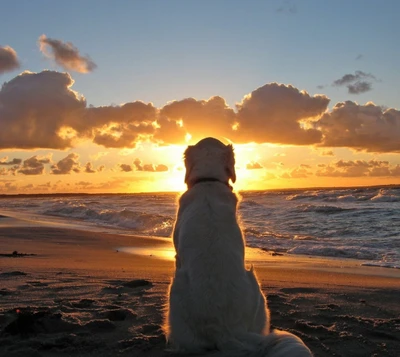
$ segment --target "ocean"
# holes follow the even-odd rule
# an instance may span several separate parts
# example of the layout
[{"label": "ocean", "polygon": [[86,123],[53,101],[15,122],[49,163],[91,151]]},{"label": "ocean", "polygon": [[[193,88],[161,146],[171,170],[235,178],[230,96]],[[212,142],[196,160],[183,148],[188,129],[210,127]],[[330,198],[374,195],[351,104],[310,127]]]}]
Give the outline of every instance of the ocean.
[{"label": "ocean", "polygon": [[[248,246],[289,255],[300,255],[359,260],[360,264],[393,268],[400,268],[400,187],[367,187],[363,188],[287,190],[241,192],[241,201],[239,207],[239,217]],[[0,196],[0,214],[68,226],[86,230],[99,229],[103,232],[123,234],[136,234],[167,238],[171,237],[177,206],[177,193],[144,193],[140,194],[40,195]]]}]

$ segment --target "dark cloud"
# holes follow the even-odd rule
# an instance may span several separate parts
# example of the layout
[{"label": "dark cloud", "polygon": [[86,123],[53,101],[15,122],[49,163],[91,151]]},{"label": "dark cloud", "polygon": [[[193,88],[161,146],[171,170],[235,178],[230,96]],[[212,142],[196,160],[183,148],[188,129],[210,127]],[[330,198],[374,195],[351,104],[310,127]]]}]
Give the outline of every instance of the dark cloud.
[{"label": "dark cloud", "polygon": [[[74,82],[69,74],[52,71],[37,73],[25,72],[3,85],[0,91],[0,149],[34,149],[41,148],[64,149],[71,148],[79,141],[87,140],[99,145],[112,148],[133,148],[141,141],[155,142],[160,145],[185,144],[190,133],[193,142],[205,136],[213,136],[239,144],[252,142],[297,145],[313,145],[327,147],[346,147],[374,152],[400,152],[400,112],[394,108],[384,109],[371,103],[360,105],[350,101],[336,104],[332,110],[327,111],[329,100],[325,95],[311,95],[292,86],[273,83],[267,84],[246,95],[237,106],[235,111],[226,104],[223,98],[216,96],[206,100],[190,98],[172,102],[159,109],[150,104],[139,101],[130,102],[119,106],[87,107],[85,98],[71,89]],[[340,80],[350,86],[350,79],[365,74],[359,71],[352,77],[345,77]],[[157,168],[148,166],[149,171]]]},{"label": "dark cloud", "polygon": [[342,160],[335,162],[328,165],[319,165],[320,169],[317,170],[316,174],[317,176],[338,177],[363,177],[367,176],[372,177],[387,177],[400,176],[400,165],[392,165],[387,161],[371,160],[367,161],[363,160],[347,161]]},{"label": "dark cloud", "polygon": [[168,171],[168,167],[165,165],[161,164],[157,165],[149,164],[142,164],[142,161],[139,159],[135,159],[134,164],[136,171],[158,172],[164,172]]},{"label": "dark cloud", "polygon": [[[78,49],[70,42],[65,42],[55,39],[49,38],[44,35],[39,37],[39,45],[40,49],[45,56],[52,59],[59,65],[65,69],[75,71],[81,73],[85,73],[92,72],[97,66],[91,59],[89,56],[81,56]],[[50,48],[50,52],[46,50]]]},{"label": "dark cloud", "polygon": [[87,105],[85,99],[70,89],[74,82],[69,74],[50,71],[45,71],[38,73],[24,72],[8,82],[4,83],[0,91],[0,149],[7,148],[33,149],[38,148],[45,148],[64,149],[72,145],[71,137],[61,136],[61,129],[72,120],[78,120],[74,117]]},{"label": "dark cloud", "polygon": [[246,169],[250,170],[255,169],[262,169],[263,167],[260,163],[252,161],[246,164]]},{"label": "dark cloud", "polygon": [[17,172],[26,175],[40,175],[44,174],[45,171],[44,164],[49,164],[50,162],[50,158],[46,157],[39,157],[35,155],[35,156],[32,157],[23,161],[22,167]]},{"label": "dark cloud", "polygon": [[315,123],[315,127],[321,131],[323,135],[321,146],[330,147],[345,147],[372,152],[400,152],[400,111],[393,109],[384,110],[383,108],[372,103],[361,105],[351,101],[347,101],[335,105],[331,112],[326,113]]},{"label": "dark cloud", "polygon": [[139,140],[153,135],[155,131],[154,123],[156,119],[157,110],[153,105],[137,101],[120,106],[92,107],[87,108],[85,98],[71,89],[74,82],[69,74],[52,71],[45,71],[38,73],[25,72],[4,84],[0,91],[0,148],[18,148],[27,149],[44,148],[63,149],[72,147],[75,140],[79,138],[91,140],[96,143],[108,147],[134,147]]},{"label": "dark cloud", "polygon": [[129,172],[133,171],[133,167],[131,165],[125,164],[119,164],[120,169],[125,172]]},{"label": "dark cloud", "polygon": [[183,143],[185,139],[185,135],[189,133],[195,142],[207,136],[219,137],[222,136],[229,136],[235,119],[235,114],[232,108],[229,108],[224,99],[216,95],[208,100],[197,100],[193,98],[189,98],[169,103],[161,109],[158,124],[160,127],[155,134],[155,138],[172,143]]},{"label": "dark cloud", "polygon": [[109,148],[121,148],[126,147],[131,148],[135,147],[138,141],[149,137],[154,134],[155,128],[153,124],[156,120],[157,110],[151,103],[147,104],[140,101],[135,101],[119,106],[88,107],[81,116],[77,116],[67,124],[80,136],[90,138],[97,144]]},{"label": "dark cloud", "polygon": [[250,142],[265,143],[265,142],[285,144],[303,145],[319,143],[321,139],[321,132],[313,128],[307,128],[301,123],[318,116],[325,112],[329,103],[329,99],[323,95],[310,96],[306,91],[300,91],[295,87],[275,83],[271,83],[259,88],[243,98],[241,103],[236,105],[238,109],[237,120],[237,129],[234,133],[233,137],[235,141],[243,143]]},{"label": "dark cloud", "polygon": [[350,94],[358,94],[366,92],[371,90],[372,88],[372,87],[371,83],[363,81],[358,81],[353,84],[349,84],[347,87]]},{"label": "dark cloud", "polygon": [[372,90],[372,85],[371,80],[376,81],[376,77],[371,74],[360,71],[356,71],[355,74],[345,74],[342,78],[338,79],[333,82],[333,86],[346,86],[348,89],[348,93],[353,94],[358,94],[366,92]]},{"label": "dark cloud", "polygon": [[104,171],[105,167],[104,165],[99,166],[96,170],[96,168],[94,168],[94,166],[91,162],[87,162],[84,168],[84,172],[87,173],[95,173]]},{"label": "dark cloud", "polygon": [[22,161],[22,159],[15,158],[10,161],[6,161],[8,160],[8,157],[2,157],[4,158],[0,159],[0,165],[20,165]]},{"label": "dark cloud", "polygon": [[358,54],[355,59],[358,60],[360,60],[364,57],[363,54]]},{"label": "dark cloud", "polygon": [[0,46],[0,74],[18,69],[20,67],[20,63],[19,63],[16,51],[12,48],[8,46]]},{"label": "dark cloud", "polygon": [[79,155],[75,153],[71,153],[64,158],[59,161],[55,164],[51,166],[52,171],[50,172],[53,174],[69,174],[73,172],[78,173],[82,170],[81,169],[78,159],[79,159]]}]

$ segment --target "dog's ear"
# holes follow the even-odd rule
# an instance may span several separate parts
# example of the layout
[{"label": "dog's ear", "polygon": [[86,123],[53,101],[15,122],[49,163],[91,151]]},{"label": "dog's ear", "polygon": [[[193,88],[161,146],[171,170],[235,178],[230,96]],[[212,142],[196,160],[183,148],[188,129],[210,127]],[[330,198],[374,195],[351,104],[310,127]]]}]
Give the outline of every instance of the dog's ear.
[{"label": "dog's ear", "polygon": [[229,145],[226,145],[226,166],[225,168],[227,172],[229,178],[231,179],[232,183],[235,183],[236,179],[235,164],[235,160],[233,147],[230,143]]},{"label": "dog's ear", "polygon": [[193,166],[192,162],[193,162],[192,158],[192,154],[194,146],[188,146],[184,153],[184,160],[186,171],[186,172],[184,181],[186,185],[188,182],[189,176]]}]

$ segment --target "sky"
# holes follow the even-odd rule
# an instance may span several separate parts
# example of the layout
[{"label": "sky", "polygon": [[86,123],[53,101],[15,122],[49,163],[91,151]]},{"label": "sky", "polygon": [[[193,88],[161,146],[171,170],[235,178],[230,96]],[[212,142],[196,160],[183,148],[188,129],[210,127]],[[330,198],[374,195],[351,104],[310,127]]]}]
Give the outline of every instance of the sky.
[{"label": "sky", "polygon": [[183,155],[185,148],[208,135],[234,145],[236,158],[237,190],[400,184],[400,83],[398,33],[399,1],[343,0],[187,1],[164,0],[134,1],[73,0],[66,2],[20,0],[1,4],[0,47],[0,194],[75,192],[137,192],[180,191],[185,189]]}]

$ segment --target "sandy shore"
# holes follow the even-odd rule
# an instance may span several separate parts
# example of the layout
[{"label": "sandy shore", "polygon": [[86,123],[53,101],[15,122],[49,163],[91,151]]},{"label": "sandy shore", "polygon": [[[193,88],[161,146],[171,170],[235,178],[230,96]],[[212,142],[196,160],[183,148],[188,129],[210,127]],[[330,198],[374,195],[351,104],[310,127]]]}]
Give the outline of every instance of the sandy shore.
[{"label": "sandy shore", "polygon": [[[62,228],[55,226],[22,223],[15,219],[4,217],[0,219],[0,356],[172,356],[164,351],[165,341],[161,328],[168,285],[173,272],[173,252],[170,240],[135,236],[126,236]],[[267,252],[247,249],[248,264],[253,263],[268,299],[273,327],[290,331],[300,336],[316,356],[400,356],[400,270],[362,266],[357,261],[326,260],[303,257],[272,256]]]}]

